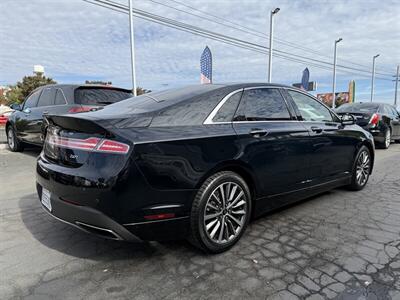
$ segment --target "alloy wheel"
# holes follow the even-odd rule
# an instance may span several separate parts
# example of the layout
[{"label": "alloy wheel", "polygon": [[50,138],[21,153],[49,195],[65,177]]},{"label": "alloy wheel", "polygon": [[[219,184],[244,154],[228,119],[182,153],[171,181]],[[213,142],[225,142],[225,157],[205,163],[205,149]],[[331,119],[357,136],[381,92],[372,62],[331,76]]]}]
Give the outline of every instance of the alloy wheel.
[{"label": "alloy wheel", "polygon": [[15,143],[14,138],[14,134],[12,129],[11,127],[8,131],[7,137],[7,141],[10,148],[13,149],[14,149]]},{"label": "alloy wheel", "polygon": [[385,135],[385,145],[387,149],[390,145],[391,141],[391,134],[389,130],[388,129]]},{"label": "alloy wheel", "polygon": [[248,207],[245,194],[242,188],[237,184],[233,182],[224,182],[216,187],[208,198],[204,212],[204,225],[205,231],[209,239],[216,243],[221,244],[227,243],[239,235],[245,224],[248,211]]},{"label": "alloy wheel", "polygon": [[356,178],[357,182],[360,186],[364,186],[366,183],[368,179],[370,171],[370,156],[368,152],[369,151],[362,151],[359,156],[357,160],[356,171]]}]

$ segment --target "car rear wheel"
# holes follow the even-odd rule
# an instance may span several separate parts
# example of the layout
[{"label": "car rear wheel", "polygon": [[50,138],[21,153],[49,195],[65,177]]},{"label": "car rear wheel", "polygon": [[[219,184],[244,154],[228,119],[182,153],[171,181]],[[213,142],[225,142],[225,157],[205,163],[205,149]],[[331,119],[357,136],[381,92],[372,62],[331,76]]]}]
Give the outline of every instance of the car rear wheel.
[{"label": "car rear wheel", "polygon": [[372,164],[371,154],[369,150],[366,146],[362,146],[357,155],[354,163],[352,176],[351,183],[348,187],[352,190],[362,190],[367,183],[370,175]]},{"label": "car rear wheel", "polygon": [[384,149],[388,149],[390,147],[391,139],[391,133],[390,129],[387,129],[385,132],[384,136],[384,140],[383,142],[378,144],[379,148]]},{"label": "car rear wheel", "polygon": [[7,142],[10,150],[14,152],[19,152],[23,150],[23,146],[22,142],[18,140],[14,131],[13,127],[10,125],[7,129]]},{"label": "car rear wheel", "polygon": [[196,195],[192,206],[191,217],[191,234],[188,240],[195,246],[206,252],[213,253],[219,253],[227,250],[233,246],[241,237],[245,230],[250,219],[251,211],[251,195],[248,187],[246,183],[238,174],[228,171],[225,171],[214,174],[205,181]]}]

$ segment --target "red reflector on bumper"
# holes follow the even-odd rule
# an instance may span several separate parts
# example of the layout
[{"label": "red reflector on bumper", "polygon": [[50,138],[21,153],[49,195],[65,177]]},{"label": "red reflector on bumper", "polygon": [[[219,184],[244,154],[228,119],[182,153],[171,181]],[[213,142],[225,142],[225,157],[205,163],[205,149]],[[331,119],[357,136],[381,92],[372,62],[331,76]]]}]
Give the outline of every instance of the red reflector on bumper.
[{"label": "red reflector on bumper", "polygon": [[60,201],[61,200],[70,204],[77,205],[77,206],[81,206],[83,205],[79,203],[74,201],[65,199],[60,197]]},{"label": "red reflector on bumper", "polygon": [[148,215],[143,217],[147,220],[158,220],[167,219],[175,217],[175,214],[173,213],[163,213],[165,214]]}]

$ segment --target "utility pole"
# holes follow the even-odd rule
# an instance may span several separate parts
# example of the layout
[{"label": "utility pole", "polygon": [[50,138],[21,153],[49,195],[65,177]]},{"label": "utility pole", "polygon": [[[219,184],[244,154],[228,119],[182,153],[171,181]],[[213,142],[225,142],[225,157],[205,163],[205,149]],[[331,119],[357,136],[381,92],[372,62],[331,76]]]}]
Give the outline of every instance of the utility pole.
[{"label": "utility pole", "polygon": [[396,78],[395,87],[395,97],[394,104],[396,107],[397,103],[397,99],[398,89],[399,73],[400,65],[398,65],[397,68]]},{"label": "utility pole", "polygon": [[332,109],[336,108],[335,107],[335,101],[336,99],[335,95],[336,81],[336,72],[337,54],[337,44],[342,41],[342,38],[338,38],[340,39],[335,40],[334,47],[334,56],[333,73],[333,77],[332,94]]},{"label": "utility pole", "polygon": [[374,85],[375,69],[375,62],[376,58],[380,56],[380,54],[376,54],[378,55],[373,56],[373,62],[372,71],[371,88],[371,97],[370,101],[372,102],[373,101],[374,89]]},{"label": "utility pole", "polygon": [[276,8],[270,12],[270,26],[269,45],[269,60],[268,79],[268,83],[271,83],[272,77],[272,63],[273,45],[273,16],[279,12],[280,8]]},{"label": "utility pole", "polygon": [[135,61],[135,56],[134,37],[133,17],[133,13],[132,11],[133,7],[132,2],[134,0],[129,0],[129,12],[130,32],[130,36],[131,56],[131,61],[132,81],[132,90],[133,94],[136,98],[137,95],[136,86],[136,80]]}]

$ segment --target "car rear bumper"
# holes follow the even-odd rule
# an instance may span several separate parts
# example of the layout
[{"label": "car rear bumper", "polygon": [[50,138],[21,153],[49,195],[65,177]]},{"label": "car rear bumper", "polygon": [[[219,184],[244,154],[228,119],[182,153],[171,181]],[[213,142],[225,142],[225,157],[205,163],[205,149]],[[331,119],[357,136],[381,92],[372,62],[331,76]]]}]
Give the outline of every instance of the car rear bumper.
[{"label": "car rear bumper", "polygon": [[362,127],[362,128],[367,131],[371,133],[375,142],[383,143],[385,139],[385,134],[384,132],[381,128],[377,127],[372,127],[369,125],[365,126]]},{"label": "car rear bumper", "polygon": [[[114,185],[110,186],[89,183],[89,179],[74,174],[82,175],[84,171],[71,168],[65,168],[59,165],[53,164],[41,155],[38,159],[36,176],[38,197],[42,199],[43,188],[50,192],[51,210],[41,204],[46,211],[59,220],[72,225],[78,228],[105,238],[130,241],[151,240],[171,240],[184,238],[188,234],[190,226],[189,217],[184,205],[178,202],[187,199],[191,192],[156,192],[148,187],[138,174],[134,174],[125,185],[120,182],[119,186]],[[164,213],[173,213],[175,217],[159,220],[147,220],[143,216],[161,214]],[[165,201],[163,205],[159,204],[163,200]]]},{"label": "car rear bumper", "polygon": [[[44,210],[57,219],[74,226],[82,230],[105,238],[119,240],[131,241],[136,242],[141,240],[125,228],[101,212],[90,207],[73,204],[64,201],[55,195],[52,194],[50,199],[51,201],[51,211],[41,203]],[[42,197],[42,192],[43,188],[41,184],[37,182],[37,191],[40,200]]]}]

